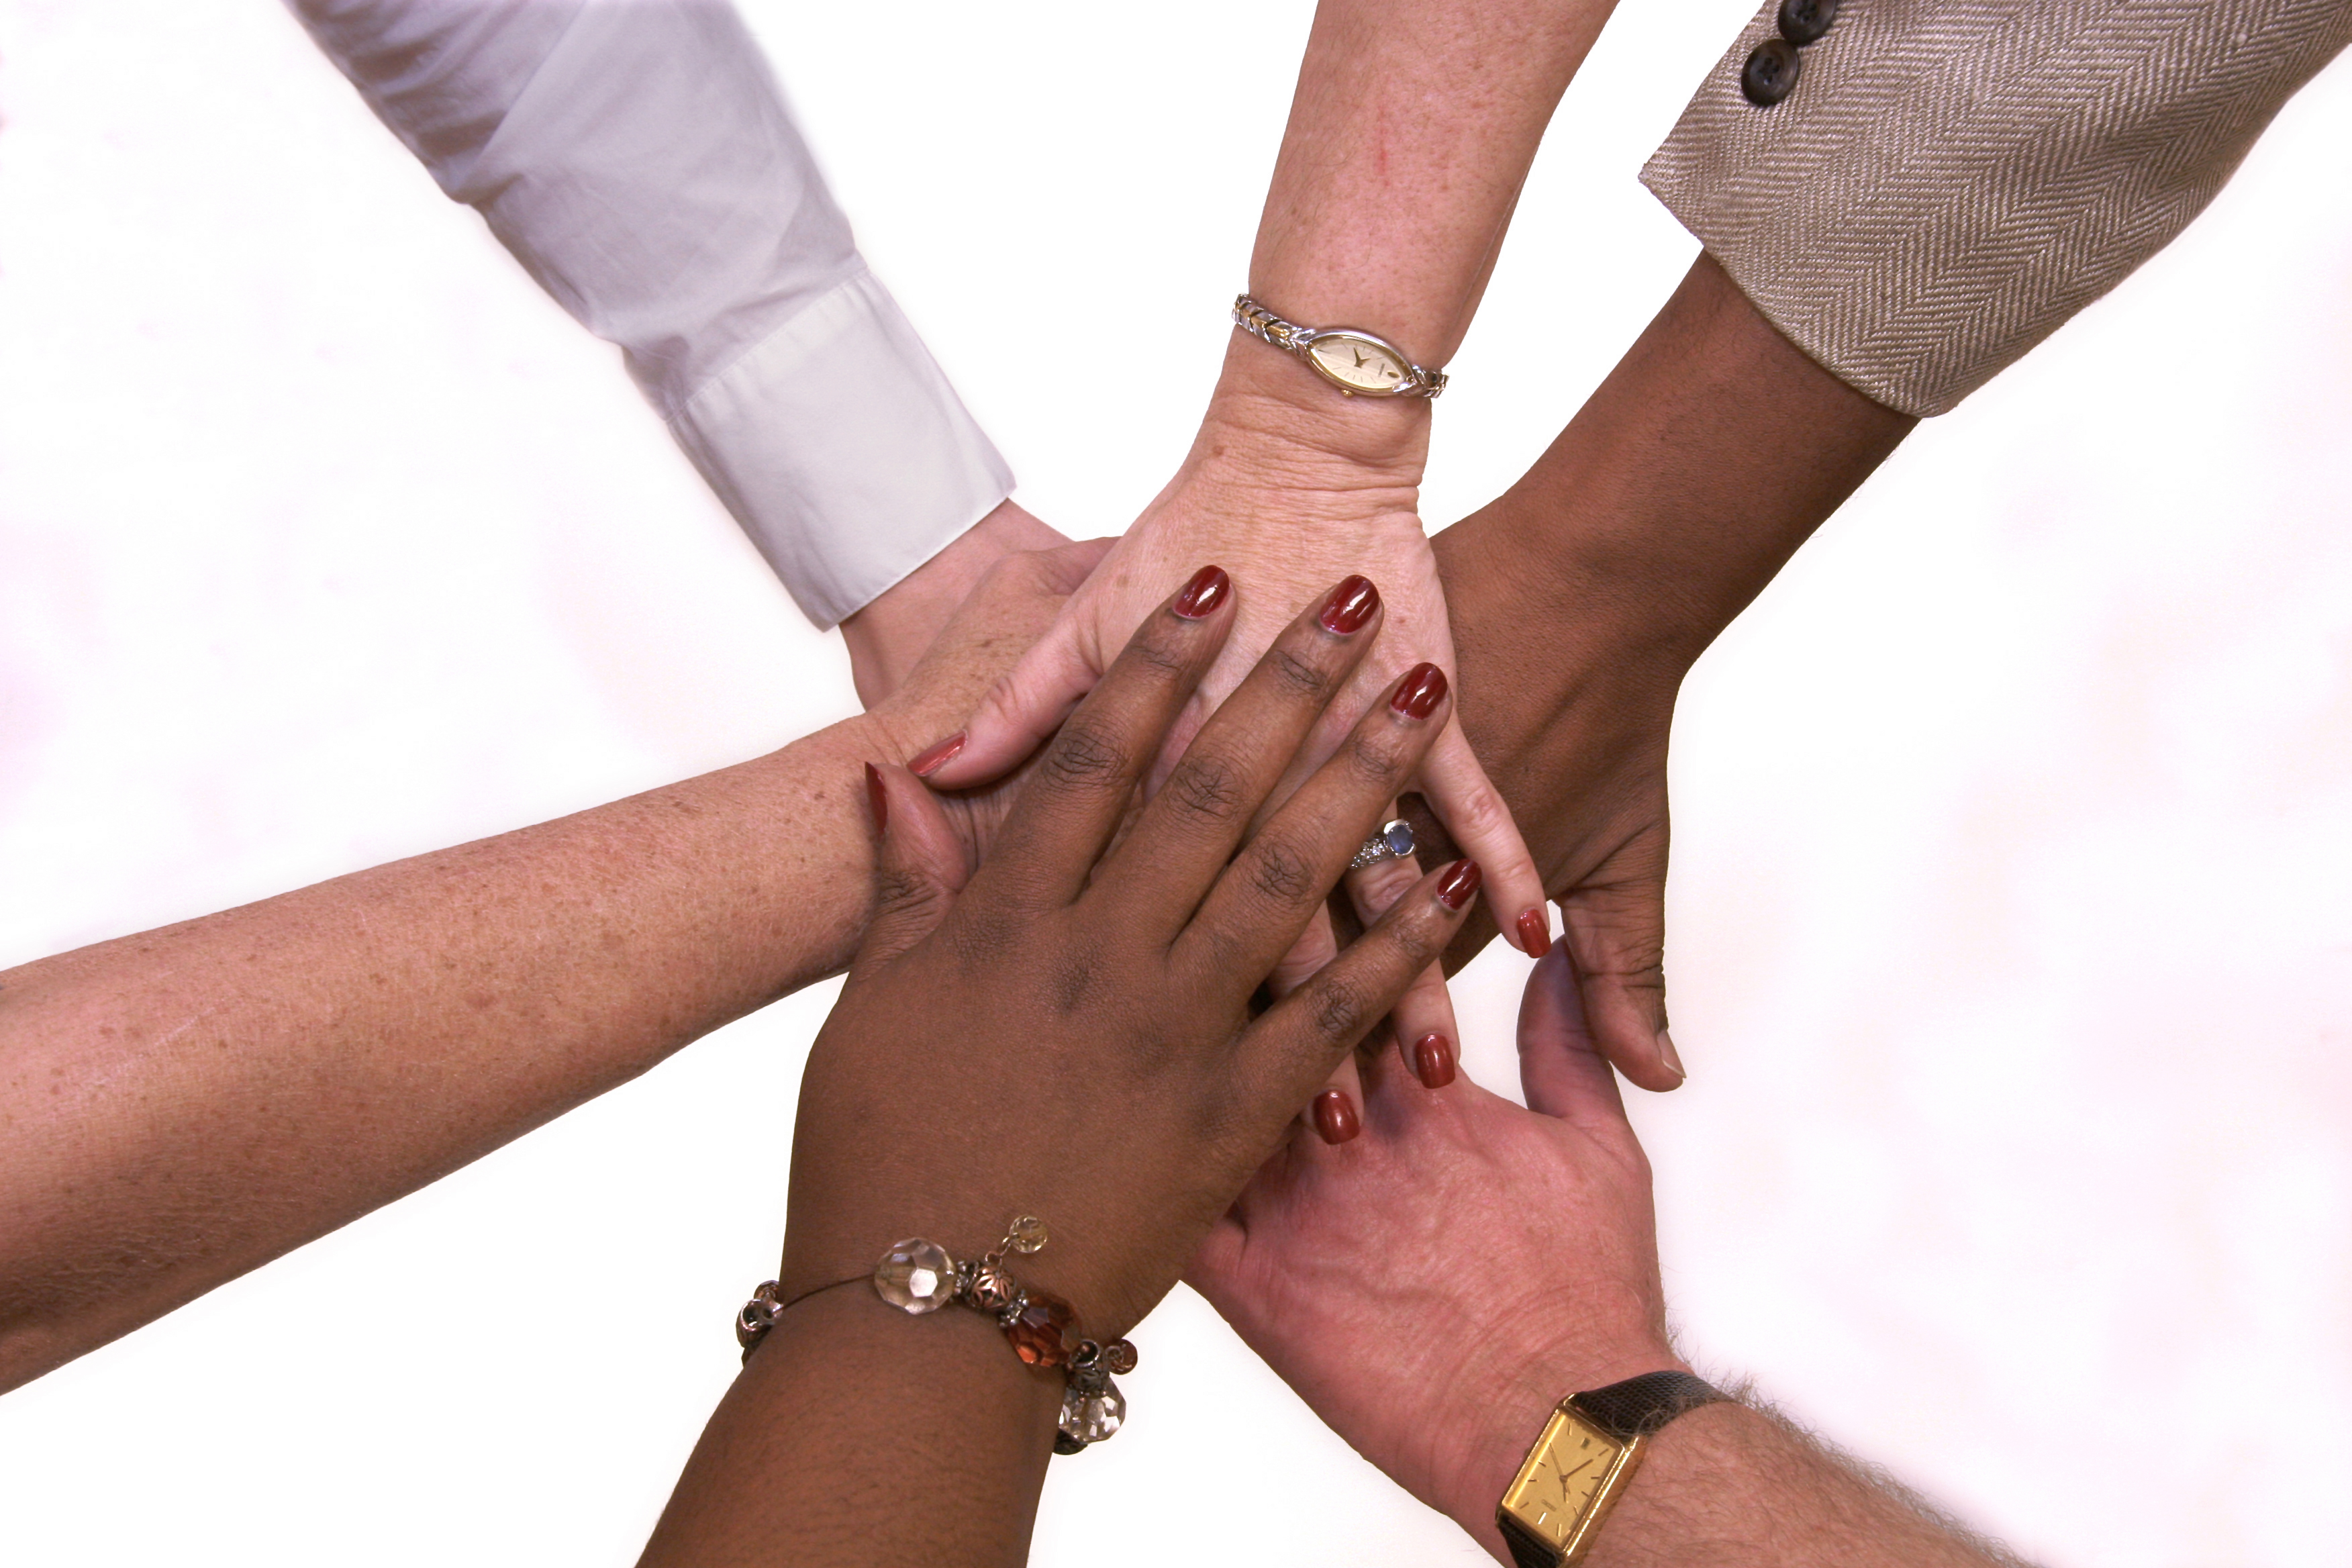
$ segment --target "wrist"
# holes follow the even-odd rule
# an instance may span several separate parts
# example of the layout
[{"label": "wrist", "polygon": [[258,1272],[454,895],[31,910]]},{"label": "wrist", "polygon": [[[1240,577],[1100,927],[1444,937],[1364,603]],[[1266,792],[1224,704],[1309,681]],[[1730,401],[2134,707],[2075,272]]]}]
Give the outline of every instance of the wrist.
[{"label": "wrist", "polygon": [[1494,1520],[1496,1508],[1555,1408],[1570,1394],[1602,1387],[1652,1372],[1691,1370],[1664,1342],[1635,1341],[1613,1347],[1583,1346],[1506,1365],[1464,1405],[1461,1446],[1440,1498],[1432,1500],[1462,1528],[1507,1563],[1510,1560]]},{"label": "wrist", "polygon": [[1346,395],[1294,356],[1234,328],[1203,425],[1203,442],[1214,432],[1231,447],[1231,453],[1217,453],[1273,483],[1282,483],[1284,462],[1307,464],[1309,471],[1352,472],[1360,480],[1417,489],[1426,461],[1431,409],[1428,399]]},{"label": "wrist", "polygon": [[851,656],[853,679],[861,703],[869,709],[898,689],[958,609],[997,563],[1014,552],[1046,549],[1066,542],[1061,535],[1008,499],[901,580],[840,622],[840,631]]}]

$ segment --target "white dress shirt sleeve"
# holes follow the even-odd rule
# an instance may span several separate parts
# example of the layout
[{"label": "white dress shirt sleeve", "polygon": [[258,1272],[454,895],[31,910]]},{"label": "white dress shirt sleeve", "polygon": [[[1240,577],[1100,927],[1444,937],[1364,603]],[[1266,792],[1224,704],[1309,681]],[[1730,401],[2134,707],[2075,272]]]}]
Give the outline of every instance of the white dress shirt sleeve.
[{"label": "white dress shirt sleeve", "polygon": [[304,26],[451,197],[475,206],[535,279],[585,327],[622,348],[626,364],[684,448],[814,622],[830,627],[930,559],[1009,495],[1013,477],[888,293],[867,269],[753,40],[727,0],[289,0]]}]

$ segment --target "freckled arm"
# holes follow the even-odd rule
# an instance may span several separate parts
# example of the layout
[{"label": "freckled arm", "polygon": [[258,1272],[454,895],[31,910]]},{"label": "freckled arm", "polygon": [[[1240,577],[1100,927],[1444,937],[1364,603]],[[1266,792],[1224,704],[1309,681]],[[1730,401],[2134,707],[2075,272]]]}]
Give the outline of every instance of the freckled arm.
[{"label": "freckled arm", "polygon": [[862,761],[904,756],[898,736],[862,718],[744,764],[541,826],[348,876],[240,909],[75,951],[0,973],[0,1390],[23,1383],[463,1164],[651,1067],[694,1038],[846,964],[866,921],[873,872]]}]

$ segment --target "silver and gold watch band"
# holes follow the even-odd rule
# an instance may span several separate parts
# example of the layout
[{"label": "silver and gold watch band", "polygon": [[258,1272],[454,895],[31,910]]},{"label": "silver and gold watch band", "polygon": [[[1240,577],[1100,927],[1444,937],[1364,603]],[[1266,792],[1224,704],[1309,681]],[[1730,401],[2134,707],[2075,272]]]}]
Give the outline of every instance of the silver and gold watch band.
[{"label": "silver and gold watch band", "polygon": [[1436,398],[1449,380],[1444,374],[1417,365],[1398,346],[1377,335],[1353,328],[1307,328],[1282,319],[1247,294],[1237,296],[1232,311],[1234,323],[1272,346],[1294,354],[1347,395]]}]

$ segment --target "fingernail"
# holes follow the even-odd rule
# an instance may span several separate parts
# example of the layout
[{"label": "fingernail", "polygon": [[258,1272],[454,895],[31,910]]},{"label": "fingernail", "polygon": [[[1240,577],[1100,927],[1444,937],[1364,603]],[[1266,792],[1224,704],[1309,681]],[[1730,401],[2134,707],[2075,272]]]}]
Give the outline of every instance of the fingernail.
[{"label": "fingernail", "polygon": [[1459,910],[1470,900],[1479,886],[1482,879],[1481,869],[1474,860],[1465,858],[1456,861],[1447,869],[1436,889],[1436,898],[1448,910]]},{"label": "fingernail", "polygon": [[1335,1145],[1345,1143],[1360,1134],[1360,1125],[1355,1106],[1344,1092],[1335,1089],[1324,1090],[1316,1097],[1313,1106],[1313,1117],[1318,1134],[1327,1144]]},{"label": "fingernail", "polygon": [[1523,949],[1530,957],[1541,958],[1550,950],[1551,939],[1547,912],[1542,907],[1528,909],[1517,919],[1516,927]]},{"label": "fingernail", "polygon": [[919,777],[927,777],[965,748],[967,733],[960,731],[917,755],[908,763],[908,769]]},{"label": "fingernail", "polygon": [[1200,569],[1188,582],[1174,601],[1172,607],[1176,614],[1185,618],[1203,618],[1215,610],[1223,601],[1230,588],[1230,579],[1223,568],[1208,564]]},{"label": "fingernail", "polygon": [[1327,600],[1318,616],[1318,622],[1327,631],[1341,636],[1352,635],[1362,627],[1379,607],[1380,600],[1377,589],[1370,580],[1360,575],[1350,575],[1337,587]]},{"label": "fingernail", "polygon": [[1426,1088],[1434,1090],[1449,1085],[1454,1079],[1456,1070],[1454,1052],[1451,1042],[1443,1035],[1433,1033],[1423,1037],[1413,1047],[1413,1065],[1416,1075]]},{"label": "fingernail", "polygon": [[874,764],[867,763],[865,766],[866,782],[874,820],[875,831],[879,835],[887,826],[887,799],[881,774]]},{"label": "fingernail", "polygon": [[1410,671],[1391,700],[1391,707],[1399,713],[1416,720],[1426,720],[1446,695],[1447,682],[1444,672],[1433,664],[1424,662],[1416,666]]},{"label": "fingernail", "polygon": [[1676,1051],[1669,1033],[1662,1028],[1656,1036],[1656,1044],[1661,1058],[1669,1069],[1679,1079],[1686,1079],[1687,1073]]}]

